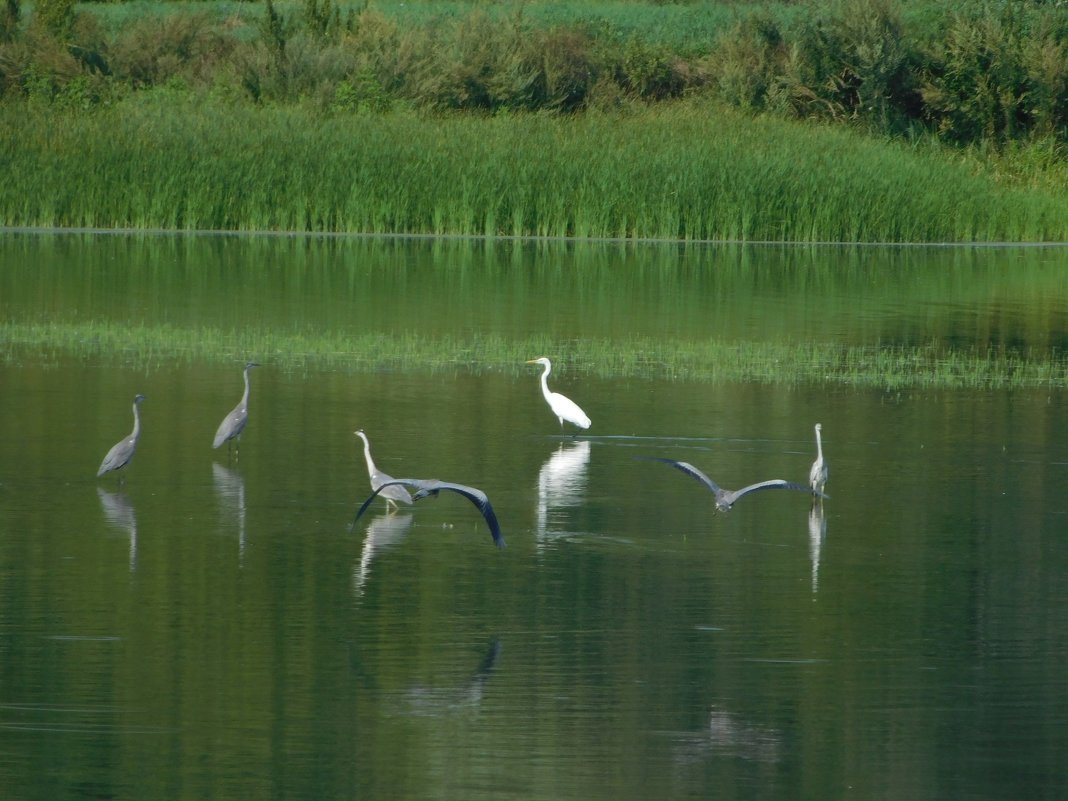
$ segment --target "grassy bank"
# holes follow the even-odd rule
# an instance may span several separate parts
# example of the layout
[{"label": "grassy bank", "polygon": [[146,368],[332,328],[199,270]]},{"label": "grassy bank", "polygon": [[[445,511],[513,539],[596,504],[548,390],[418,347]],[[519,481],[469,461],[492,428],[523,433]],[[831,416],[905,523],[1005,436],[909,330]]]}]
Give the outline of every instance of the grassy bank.
[{"label": "grassy bank", "polygon": [[878,142],[849,131],[762,118],[681,102],[610,115],[595,113],[574,117],[523,115],[429,117],[408,112],[319,116],[296,107],[227,107],[217,104],[184,104],[161,92],[152,103],[143,98],[85,114],[47,106],[0,106],[0,223],[9,226],[327,231],[430,234],[770,241],[1047,241],[1068,239],[1068,192],[1010,186],[941,150]]},{"label": "grassy bank", "polygon": [[148,370],[187,360],[230,363],[253,356],[280,369],[362,373],[389,370],[499,372],[516,375],[530,374],[524,360],[548,351],[568,365],[568,372],[607,378],[639,378],[790,385],[831,384],[884,389],[1029,388],[1066,386],[1066,358],[1055,353],[1020,354],[1005,351],[961,352],[934,346],[896,347],[750,342],[686,341],[634,337],[622,340],[554,341],[542,337],[511,341],[494,336],[434,339],[416,336],[355,335],[333,332],[294,334],[271,329],[242,331],[101,323],[42,323],[0,322],[0,356],[9,362],[31,359],[36,362],[74,356]]}]

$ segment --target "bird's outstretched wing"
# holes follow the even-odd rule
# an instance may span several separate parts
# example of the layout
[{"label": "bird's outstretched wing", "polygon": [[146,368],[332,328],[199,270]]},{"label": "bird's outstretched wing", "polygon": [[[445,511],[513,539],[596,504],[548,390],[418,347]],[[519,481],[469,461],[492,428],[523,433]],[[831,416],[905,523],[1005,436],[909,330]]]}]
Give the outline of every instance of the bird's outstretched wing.
[{"label": "bird's outstretched wing", "polygon": [[700,470],[689,463],[661,457],[635,457],[638,458],[661,462],[672,466],[702,483],[710,490],[714,493],[720,492],[721,488],[710,478]]},{"label": "bird's outstretched wing", "polygon": [[355,525],[356,521],[361,517],[368,507],[383,489],[390,486],[401,485],[406,485],[415,487],[425,482],[416,479],[392,479],[378,485],[367,499],[363,503],[352,521],[352,525]]},{"label": "bird's outstretched wing", "polygon": [[453,491],[469,499],[481,512],[489,527],[495,545],[501,549],[505,546],[499,522],[486,494],[480,490],[469,486],[436,480],[406,479],[393,479],[380,485],[364,502],[353,521],[355,523],[378,494],[386,487],[400,484],[412,487],[417,490],[412,500],[417,501],[430,495],[435,495],[441,490]]},{"label": "bird's outstretched wing", "polygon": [[800,491],[807,493],[813,493],[812,487],[780,479],[773,479],[756,483],[745,487],[738,490],[729,492],[730,502],[732,504],[745,495],[759,491],[771,489],[782,489]]},{"label": "bird's outstretched wing", "polygon": [[502,536],[500,526],[492,506],[486,494],[477,488],[448,482],[437,482],[437,489],[444,489],[454,491],[469,499],[481,512],[488,525],[495,544],[499,547],[506,547]]}]

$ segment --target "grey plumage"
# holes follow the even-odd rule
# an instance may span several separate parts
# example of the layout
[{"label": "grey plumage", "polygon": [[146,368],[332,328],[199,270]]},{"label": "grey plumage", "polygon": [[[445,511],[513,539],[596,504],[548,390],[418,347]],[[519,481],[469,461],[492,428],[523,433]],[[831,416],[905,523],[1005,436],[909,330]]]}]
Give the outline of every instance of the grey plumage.
[{"label": "grey plumage", "polygon": [[393,480],[391,476],[377,469],[371,455],[369,441],[363,429],[354,432],[363,442],[364,453],[372,490],[378,490],[380,495],[386,500],[389,507],[396,509],[398,503],[412,504],[412,497],[402,484],[394,484],[383,487],[384,484]]},{"label": "grey plumage", "polygon": [[814,494],[822,494],[828,479],[829,473],[828,466],[824,459],[821,439],[822,425],[818,422],[814,427],[817,446],[817,457],[814,461],[810,469],[809,483]]},{"label": "grey plumage", "polygon": [[749,485],[738,490],[727,490],[720,487],[704,473],[689,463],[666,458],[654,457],[641,457],[668,464],[701,482],[714,494],[717,508],[721,511],[729,511],[737,500],[746,495],[754,492],[772,489],[784,489],[816,494],[822,497],[827,497],[821,492],[804,485],[780,479],[768,480]]},{"label": "grey plumage", "polygon": [[244,380],[244,393],[239,403],[224,419],[218,427],[213,443],[213,448],[218,448],[225,442],[236,439],[239,445],[239,438],[248,421],[248,406],[250,391],[249,370],[260,365],[253,362],[248,362],[243,370]]},{"label": "grey plumage", "polygon": [[437,496],[441,490],[448,490],[462,495],[472,502],[480,511],[488,524],[494,543],[499,547],[505,547],[499,523],[487,495],[482,491],[474,487],[433,479],[426,480],[420,479],[402,478],[404,479],[392,479],[382,484],[364,501],[356,515],[353,522],[359,519],[376,496],[389,486],[404,485],[417,489],[412,501],[418,501],[429,496]]},{"label": "grey plumage", "polygon": [[133,458],[141,432],[141,428],[139,412],[139,405],[146,397],[138,393],[133,402],[134,427],[131,434],[118,442],[108,451],[101,464],[97,474],[98,478],[109,472],[120,469],[127,465]]}]

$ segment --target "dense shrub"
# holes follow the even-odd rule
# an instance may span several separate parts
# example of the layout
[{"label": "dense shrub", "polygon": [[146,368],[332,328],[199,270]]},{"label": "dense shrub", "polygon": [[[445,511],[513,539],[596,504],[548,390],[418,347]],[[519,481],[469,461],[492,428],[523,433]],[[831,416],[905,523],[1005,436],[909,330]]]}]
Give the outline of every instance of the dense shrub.
[{"label": "dense shrub", "polygon": [[109,60],[112,71],[135,87],[150,87],[178,77],[186,78],[195,83],[208,83],[213,75],[230,56],[235,42],[221,35],[204,13],[140,20],[123,30],[110,49]]},{"label": "dense shrub", "polygon": [[[120,93],[167,85],[172,90],[209,91],[257,103],[304,103],[332,113],[379,111],[402,105],[441,111],[544,111],[569,113],[696,96],[751,111],[839,121],[891,136],[928,130],[953,143],[1028,141],[1039,137],[1068,142],[1068,4],[1018,0],[945,4],[896,0],[829,0],[804,7],[784,2],[754,11],[743,3],[704,40],[639,24],[657,14],[655,5],[634,3],[625,20],[599,15],[597,3],[562,14],[519,2],[428,5],[410,11],[400,2],[343,6],[338,0],[271,0],[225,17],[208,3],[200,10],[162,6],[149,16],[109,15],[89,5],[76,12],[72,0],[39,0],[27,24],[17,0],[0,0],[0,96],[92,106]],[[683,26],[686,14],[655,18]],[[96,18],[112,19],[106,34]]]},{"label": "dense shrub", "polygon": [[1035,132],[1043,134],[1063,133],[1068,121],[1068,38],[1063,28],[1030,29],[1020,7],[1005,4],[997,14],[973,12],[953,14],[943,44],[933,53],[925,73],[923,95],[927,114],[942,135],[955,141],[968,142],[982,139],[1000,143]]}]

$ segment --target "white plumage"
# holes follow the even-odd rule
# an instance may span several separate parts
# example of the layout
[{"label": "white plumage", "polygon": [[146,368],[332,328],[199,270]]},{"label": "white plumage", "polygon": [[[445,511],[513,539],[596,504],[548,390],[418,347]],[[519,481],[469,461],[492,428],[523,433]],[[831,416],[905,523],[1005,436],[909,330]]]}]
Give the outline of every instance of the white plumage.
[{"label": "white plumage", "polygon": [[541,376],[541,383],[543,394],[553,414],[557,416],[561,426],[566,421],[582,429],[588,429],[591,425],[591,420],[575,402],[560,393],[550,391],[547,384],[547,378],[551,371],[552,367],[550,360],[544,356],[527,362],[543,365],[544,370]]}]

